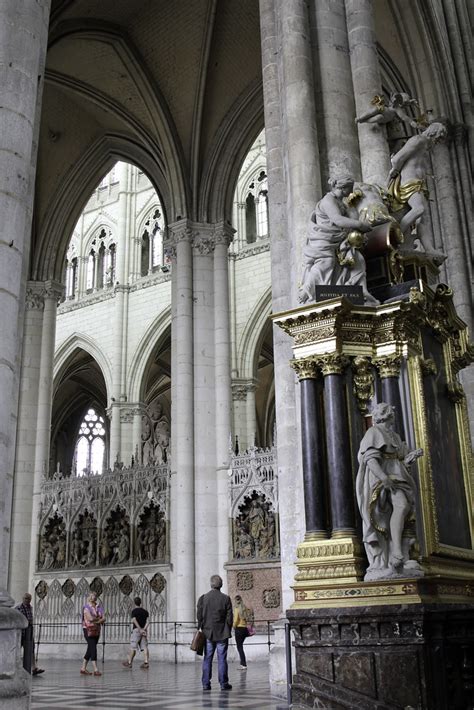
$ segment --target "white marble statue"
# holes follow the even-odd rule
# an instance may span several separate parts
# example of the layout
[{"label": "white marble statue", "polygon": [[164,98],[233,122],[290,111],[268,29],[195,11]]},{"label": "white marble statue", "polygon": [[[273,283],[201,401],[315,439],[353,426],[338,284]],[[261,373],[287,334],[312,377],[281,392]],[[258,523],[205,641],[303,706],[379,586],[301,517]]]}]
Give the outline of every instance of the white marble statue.
[{"label": "white marble statue", "polygon": [[[307,241],[304,250],[304,268],[301,286],[299,292],[299,302],[315,301],[315,285],[362,285],[365,303],[372,304],[380,303],[367,291],[365,259],[358,249],[364,242],[363,234],[369,231],[374,226],[388,221],[387,217],[375,219],[371,224],[352,217],[348,216],[348,208],[344,200],[353,192],[354,180],[350,175],[329,180],[330,189],[317,204],[310,218]],[[359,235],[353,233],[358,231]]]},{"label": "white marble statue", "polygon": [[357,500],[363,523],[363,539],[369,563],[364,580],[388,579],[394,577],[421,576],[423,573],[418,563],[409,557],[410,549],[415,540],[414,524],[416,492],[416,485],[407,467],[423,454],[422,449],[410,450],[393,429],[394,411],[391,405],[379,402],[372,410],[373,425],[366,432],[361,442],[358,453],[359,467],[356,483]]},{"label": "white marble statue", "polygon": [[375,95],[371,102],[372,108],[360,116],[355,119],[355,123],[366,123],[384,125],[395,120],[400,120],[408,124],[414,128],[420,128],[420,123],[405,112],[405,108],[414,106],[418,109],[418,103],[416,99],[412,99],[407,93],[399,92],[391,93],[391,96],[387,104],[384,95]]},{"label": "white marble statue", "polygon": [[435,144],[443,140],[447,133],[445,126],[435,121],[419,135],[409,138],[401,149],[391,157],[392,170],[390,170],[387,190],[391,198],[391,210],[395,213],[404,209],[408,209],[400,221],[400,227],[406,238],[410,238],[412,229],[416,226],[416,238],[420,241],[423,248],[437,263],[441,263],[447,256],[436,250],[432,240],[431,232],[425,226],[426,215],[429,211],[428,200],[428,189],[426,179],[427,174],[429,153]]}]

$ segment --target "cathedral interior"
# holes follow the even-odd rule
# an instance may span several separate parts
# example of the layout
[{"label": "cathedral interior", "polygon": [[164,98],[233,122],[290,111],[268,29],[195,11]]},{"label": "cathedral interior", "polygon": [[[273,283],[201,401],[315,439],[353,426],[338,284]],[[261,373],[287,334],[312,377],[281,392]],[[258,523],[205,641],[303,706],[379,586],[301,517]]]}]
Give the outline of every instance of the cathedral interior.
[{"label": "cathedral interior", "polygon": [[196,660],[189,647],[196,624],[196,602],[217,573],[231,598],[241,594],[251,611],[256,633],[246,645],[260,670],[253,697],[243,707],[328,708],[460,710],[474,708],[474,473],[471,441],[474,433],[472,199],[472,6],[465,0],[6,0],[0,6],[1,135],[0,196],[0,519],[0,705],[13,710],[43,707],[23,663],[19,604],[26,591],[32,594],[34,636],[43,656],[69,664],[83,649],[82,609],[91,591],[105,604],[108,658],[120,659],[128,645],[133,598],[140,596],[153,624],[152,660],[189,665]]}]

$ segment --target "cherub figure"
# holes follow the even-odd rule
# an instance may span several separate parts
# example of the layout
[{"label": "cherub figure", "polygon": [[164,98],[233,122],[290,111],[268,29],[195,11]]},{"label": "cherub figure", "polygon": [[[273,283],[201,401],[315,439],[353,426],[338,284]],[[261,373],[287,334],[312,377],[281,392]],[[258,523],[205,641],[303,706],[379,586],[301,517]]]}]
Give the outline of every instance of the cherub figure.
[{"label": "cherub figure", "polygon": [[423,126],[420,122],[420,118],[414,119],[406,113],[405,108],[413,106],[418,107],[418,103],[416,99],[412,99],[407,93],[400,92],[396,92],[391,94],[390,98],[387,105],[384,95],[375,95],[371,101],[372,108],[360,116],[355,119],[355,123],[366,123],[382,125],[388,124],[394,120],[400,120],[408,124],[413,128],[418,129]]}]

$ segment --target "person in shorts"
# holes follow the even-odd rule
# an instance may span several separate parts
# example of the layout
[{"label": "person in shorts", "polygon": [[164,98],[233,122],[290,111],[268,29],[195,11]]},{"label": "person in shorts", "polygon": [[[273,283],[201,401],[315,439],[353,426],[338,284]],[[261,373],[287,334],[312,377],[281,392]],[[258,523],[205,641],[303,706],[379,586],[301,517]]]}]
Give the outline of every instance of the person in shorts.
[{"label": "person in shorts", "polygon": [[136,654],[137,650],[143,651],[144,655],[144,661],[141,665],[141,669],[149,669],[149,655],[147,635],[147,631],[149,623],[149,612],[141,606],[141,597],[134,597],[135,608],[131,611],[132,624],[132,628],[130,644],[130,650],[126,661],[122,661],[122,665],[127,668],[132,668],[133,660]]}]

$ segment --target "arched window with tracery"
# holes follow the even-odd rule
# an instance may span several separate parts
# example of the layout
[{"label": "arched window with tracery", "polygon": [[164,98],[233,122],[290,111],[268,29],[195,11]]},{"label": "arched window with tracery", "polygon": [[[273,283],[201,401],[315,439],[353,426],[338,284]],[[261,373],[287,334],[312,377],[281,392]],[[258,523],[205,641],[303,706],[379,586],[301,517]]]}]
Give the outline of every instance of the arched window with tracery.
[{"label": "arched window with tracery", "polygon": [[95,253],[92,249],[89,254],[87,259],[86,276],[86,289],[87,293],[92,292],[94,286],[95,268]]},{"label": "arched window with tracery", "polygon": [[98,475],[102,474],[104,466],[105,448],[105,438],[106,434],[104,418],[97,413],[95,409],[89,408],[81,423],[76,444],[74,456],[74,467],[77,476],[92,475]]},{"label": "arched window with tracery", "polygon": [[66,261],[66,298],[70,299],[74,299],[77,289],[78,262],[77,256],[71,259]]},{"label": "arched window with tracery", "polygon": [[154,271],[163,265],[164,256],[163,253],[163,232],[162,213],[159,207],[154,207],[146,221],[145,221],[143,230],[141,234],[141,275],[144,276]]},{"label": "arched window with tracery", "polygon": [[248,245],[267,238],[269,234],[268,211],[268,184],[266,168],[266,155],[265,134],[263,130],[249,149],[241,168],[234,195],[233,218],[233,223],[237,231],[233,244],[233,249],[238,251]]}]

